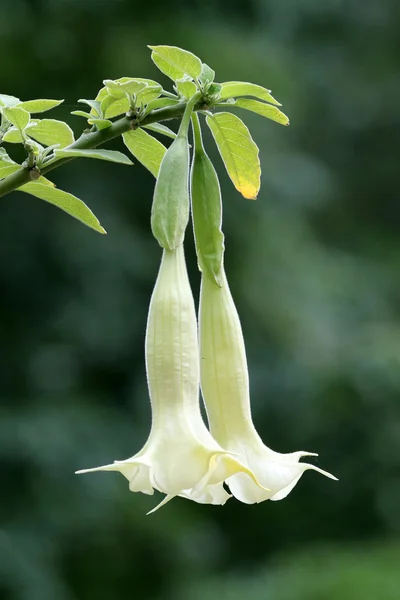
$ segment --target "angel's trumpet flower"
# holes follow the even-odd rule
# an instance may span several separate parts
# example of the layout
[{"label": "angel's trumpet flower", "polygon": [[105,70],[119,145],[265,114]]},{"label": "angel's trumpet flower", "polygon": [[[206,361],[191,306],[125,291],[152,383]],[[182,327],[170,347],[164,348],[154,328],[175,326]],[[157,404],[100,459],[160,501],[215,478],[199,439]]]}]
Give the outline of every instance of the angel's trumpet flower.
[{"label": "angel's trumpet flower", "polygon": [[203,273],[200,303],[200,332],[201,386],[210,426],[211,433],[216,441],[229,451],[235,454],[255,475],[259,483],[243,472],[232,475],[227,482],[233,495],[240,500],[249,504],[261,502],[268,499],[277,500],[285,498],[294,487],[304,472],[311,469],[333,479],[337,479],[332,475],[312,464],[299,462],[302,457],[316,454],[302,451],[286,454],[277,453],[264,445],[253,424],[250,410],[249,381],[245,347],[239,317],[228,284],[223,265],[218,275],[221,287],[210,277]]},{"label": "angel's trumpet flower", "polygon": [[131,458],[100,467],[78,471],[82,473],[94,471],[120,471],[129,481],[130,491],[153,494],[155,488],[167,496],[159,506],[178,494],[201,503],[224,504],[229,497],[223,486],[223,481],[239,472],[246,473],[249,480],[255,479],[251,471],[232,454],[221,447],[212,437],[202,420],[199,403],[199,361],[196,314],[184,257],[183,244],[172,251],[164,250],[160,269],[150,304],[145,344],[147,377],[151,402],[152,418],[151,432],[143,448]]}]

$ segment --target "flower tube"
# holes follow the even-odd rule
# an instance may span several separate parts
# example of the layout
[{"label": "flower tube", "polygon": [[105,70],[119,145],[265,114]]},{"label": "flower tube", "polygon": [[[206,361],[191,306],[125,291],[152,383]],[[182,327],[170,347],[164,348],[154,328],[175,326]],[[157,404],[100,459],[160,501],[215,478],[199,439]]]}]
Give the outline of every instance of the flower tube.
[{"label": "flower tube", "polygon": [[175,496],[180,495],[202,503],[223,504],[230,497],[223,487],[223,481],[240,471],[247,473],[250,480],[254,477],[250,470],[239,462],[236,457],[225,451],[212,437],[202,420],[199,403],[199,361],[196,314],[184,257],[183,244],[174,251],[164,250],[159,273],[150,303],[145,345],[147,378],[151,402],[152,416],[151,432],[143,448],[131,458],[96,468],[82,470],[77,473],[97,471],[119,471],[128,479],[130,491],[153,494],[155,488],[167,495],[159,506]]},{"label": "flower tube", "polygon": [[317,456],[313,453],[302,451],[285,454],[274,452],[263,443],[254,426],[251,415],[248,371],[244,341],[239,317],[222,267],[220,274],[221,288],[205,274],[202,278],[199,325],[200,329],[201,386],[212,435],[223,447],[232,452],[255,474],[259,484],[244,473],[238,473],[230,477],[227,482],[233,495],[241,501],[249,504],[261,502],[265,500],[281,500],[289,494],[306,470],[314,470],[332,479],[336,479],[333,475],[312,464],[299,462],[303,456]]}]

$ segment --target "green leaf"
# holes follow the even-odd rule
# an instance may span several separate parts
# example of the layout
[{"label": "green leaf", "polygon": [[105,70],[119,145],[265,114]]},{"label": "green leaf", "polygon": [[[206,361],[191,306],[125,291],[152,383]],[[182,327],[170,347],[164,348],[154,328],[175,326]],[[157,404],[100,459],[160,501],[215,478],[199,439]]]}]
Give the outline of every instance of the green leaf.
[{"label": "green leaf", "polygon": [[104,80],[103,82],[111,96],[115,96],[117,98],[121,98],[127,94],[132,95],[140,93],[146,86],[147,88],[147,83],[144,81],[134,79],[130,79],[125,82],[120,82],[112,80]]},{"label": "green leaf", "polygon": [[77,111],[72,111],[71,114],[74,115],[83,117],[87,119],[94,119],[94,116],[89,113],[79,110],[75,110]]},{"label": "green leaf", "polygon": [[30,116],[28,112],[22,108],[15,106],[11,107],[5,107],[2,109],[4,115],[9,122],[17,128],[21,133],[26,128],[30,121]]},{"label": "green leaf", "polygon": [[212,83],[207,87],[206,92],[208,96],[217,96],[219,100],[219,95],[222,88],[222,85],[217,83]]},{"label": "green leaf", "polygon": [[22,137],[21,132],[15,127],[11,127],[3,136],[3,140],[4,142],[13,143],[21,143],[24,141]]},{"label": "green leaf", "polygon": [[55,187],[55,184],[51,181],[43,176],[40,176],[36,183],[40,183],[47,186]]},{"label": "green leaf", "polygon": [[54,152],[56,157],[61,158],[78,157],[99,159],[122,164],[129,165],[133,164],[129,158],[121,152],[117,151],[108,150],[100,149],[55,149]]},{"label": "green leaf", "polygon": [[0,94],[0,106],[12,107],[20,103],[20,99],[13,96],[4,94]]},{"label": "green leaf", "polygon": [[[130,107],[129,101],[125,94],[124,97],[117,99],[110,96],[106,87],[104,87],[98,92],[96,99],[101,102],[101,107],[104,117],[111,118],[118,116],[129,111]],[[159,97],[162,90],[162,86],[155,81],[148,79],[140,79],[125,77],[115,80],[116,83],[125,83],[131,81],[138,81],[146,83],[148,87],[144,87],[138,96],[140,103],[145,104]]]},{"label": "green leaf", "polygon": [[196,85],[191,81],[177,81],[176,83],[176,87],[178,92],[180,96],[182,96],[186,99],[190,98],[196,93],[197,89]]},{"label": "green leaf", "polygon": [[20,102],[17,106],[24,109],[30,113],[41,113],[47,111],[60,105],[65,100],[41,99],[35,99],[37,100],[32,100]]},{"label": "green leaf", "polygon": [[242,98],[235,101],[231,106],[245,109],[254,112],[272,120],[283,125],[290,125],[289,120],[287,116],[276,107],[259,101],[245,98]]},{"label": "green leaf", "polygon": [[212,133],[229,176],[238,191],[247,199],[255,199],[260,189],[260,180],[261,172],[259,158],[259,151],[257,146],[253,140],[247,127],[237,116],[226,112],[216,113],[213,117],[207,116],[206,121]]},{"label": "green leaf", "polygon": [[101,108],[101,102],[97,100],[79,99],[77,103],[81,103],[85,104],[91,108],[97,114],[95,115],[100,117],[102,115]]},{"label": "green leaf", "polygon": [[159,123],[153,123],[155,124],[151,124],[143,126],[145,128],[156,132],[171,138],[175,139],[178,135],[169,128]]},{"label": "green leaf", "polygon": [[222,88],[220,92],[219,100],[225,100],[233,97],[248,96],[252,96],[278,106],[282,105],[270,95],[270,91],[259,85],[246,82],[234,81],[229,82],[225,82],[221,84]]},{"label": "green leaf", "polygon": [[176,100],[172,98],[159,98],[149,102],[146,108],[145,115],[149,114],[152,110],[155,110],[178,104],[181,101],[177,98]]},{"label": "green leaf", "polygon": [[69,193],[39,182],[29,182],[16,190],[28,193],[52,204],[63,210],[83,223],[101,233],[106,233],[95,216],[85,203],[73,195]]},{"label": "green leaf", "polygon": [[105,119],[98,118],[91,114],[84,111],[83,111],[77,110],[79,111],[72,111],[71,114],[76,116],[80,116],[86,118],[88,121],[90,125],[95,124],[96,126],[99,130],[107,128],[111,126],[112,125],[112,121]]},{"label": "green leaf", "polygon": [[7,153],[4,148],[0,148],[0,179],[1,179],[14,172],[15,172],[21,168],[21,166],[11,159]]},{"label": "green leaf", "polygon": [[161,162],[167,149],[162,143],[152,136],[148,134],[142,129],[136,129],[123,134],[123,141],[134,157],[140,162],[157,178]]},{"label": "green leaf", "polygon": [[62,121],[50,119],[44,119],[42,120],[32,121],[32,126],[30,126],[26,133],[31,137],[41,143],[47,146],[55,144],[59,144],[61,148],[69,145],[74,142],[74,136],[70,127]]},{"label": "green leaf", "polygon": [[151,58],[156,65],[163,73],[174,81],[181,79],[188,74],[191,78],[196,79],[201,75],[202,69],[202,63],[200,59],[190,52],[174,46],[148,46],[152,51]]},{"label": "green leaf", "polygon": [[13,173],[17,171],[21,168],[21,165],[16,164],[7,164],[0,162],[0,179],[2,179]]},{"label": "green leaf", "polygon": [[202,66],[202,70],[201,74],[199,78],[201,85],[205,85],[214,81],[215,75],[215,71],[208,66],[207,64],[203,63]]},{"label": "green leaf", "polygon": [[91,124],[95,124],[98,130],[106,129],[112,125],[112,123],[111,121],[106,119],[101,119],[93,118],[88,122]]}]

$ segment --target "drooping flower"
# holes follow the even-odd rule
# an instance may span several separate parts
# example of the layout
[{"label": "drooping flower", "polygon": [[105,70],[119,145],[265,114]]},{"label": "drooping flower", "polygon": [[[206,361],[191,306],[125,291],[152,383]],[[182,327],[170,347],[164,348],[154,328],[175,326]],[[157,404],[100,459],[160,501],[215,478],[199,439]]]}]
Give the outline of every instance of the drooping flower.
[{"label": "drooping flower", "polygon": [[212,437],[202,419],[199,402],[199,361],[196,314],[184,257],[183,244],[174,251],[164,250],[159,273],[150,304],[145,344],[147,377],[152,411],[152,423],[150,435],[143,448],[131,458],[95,468],[77,471],[83,473],[95,471],[120,471],[129,481],[130,491],[153,494],[155,488],[167,495],[159,506],[175,496],[181,495],[201,503],[224,504],[230,496],[223,487],[223,481],[238,472],[246,473],[251,481],[255,476],[230,453],[221,447]]},{"label": "drooping flower", "polygon": [[201,387],[212,435],[223,447],[232,452],[254,473],[259,483],[244,473],[237,473],[230,477],[227,482],[233,495],[241,501],[249,504],[261,502],[265,500],[279,500],[285,498],[294,487],[306,470],[314,470],[334,480],[334,476],[312,464],[299,462],[303,456],[316,456],[316,454],[302,451],[285,454],[274,452],[263,443],[254,426],[252,419],[250,405],[248,369],[244,342],[240,321],[228,284],[223,266],[219,276],[222,288],[209,277],[203,274],[201,289],[199,327],[200,331]]}]

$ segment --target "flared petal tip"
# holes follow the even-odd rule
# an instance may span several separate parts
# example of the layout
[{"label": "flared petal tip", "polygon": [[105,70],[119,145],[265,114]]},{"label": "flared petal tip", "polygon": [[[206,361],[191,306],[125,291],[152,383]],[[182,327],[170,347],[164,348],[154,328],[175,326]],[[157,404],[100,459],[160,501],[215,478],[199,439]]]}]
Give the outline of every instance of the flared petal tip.
[{"label": "flared petal tip", "polygon": [[314,465],[306,463],[300,463],[298,464],[306,466],[306,470],[310,469],[315,471],[333,480],[338,481],[338,478],[332,474]]},{"label": "flared petal tip", "polygon": [[75,471],[75,474],[83,474],[92,472],[105,471],[117,470],[113,464],[103,466],[94,468],[84,469],[80,469],[82,470]]},{"label": "flared petal tip", "polygon": [[158,505],[148,512],[146,513],[146,517],[147,516],[154,513],[160,508],[172,500],[175,496],[176,495],[168,495],[163,498],[163,499]]}]

